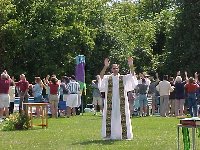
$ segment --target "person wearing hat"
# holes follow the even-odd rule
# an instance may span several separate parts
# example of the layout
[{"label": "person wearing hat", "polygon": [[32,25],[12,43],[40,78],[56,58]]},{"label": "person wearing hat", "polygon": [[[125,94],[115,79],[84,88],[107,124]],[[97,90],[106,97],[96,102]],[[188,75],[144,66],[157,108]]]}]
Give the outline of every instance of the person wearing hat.
[{"label": "person wearing hat", "polygon": [[3,112],[5,109],[5,114],[7,118],[9,115],[9,111],[8,109],[10,101],[9,92],[9,88],[11,81],[11,80],[8,75],[8,74],[3,72],[1,75],[0,82],[0,121],[2,121],[3,116]]}]

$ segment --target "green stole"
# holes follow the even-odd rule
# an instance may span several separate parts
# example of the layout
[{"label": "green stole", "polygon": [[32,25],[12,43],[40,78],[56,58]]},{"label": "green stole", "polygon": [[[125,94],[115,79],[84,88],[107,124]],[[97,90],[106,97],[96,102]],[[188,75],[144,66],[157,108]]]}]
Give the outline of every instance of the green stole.
[{"label": "green stole", "polygon": [[183,140],[184,146],[184,150],[190,150],[190,142],[189,129],[185,127],[182,128]]},{"label": "green stole", "polygon": [[[121,120],[122,132],[122,139],[127,139],[127,130],[126,121],[125,104],[124,90],[123,81],[123,76],[120,76],[119,79],[119,87],[120,103]],[[111,134],[111,120],[112,104],[112,93],[113,85],[112,78],[111,76],[108,80],[108,87],[107,102],[107,106],[106,123],[106,137],[109,138],[110,138]]]}]

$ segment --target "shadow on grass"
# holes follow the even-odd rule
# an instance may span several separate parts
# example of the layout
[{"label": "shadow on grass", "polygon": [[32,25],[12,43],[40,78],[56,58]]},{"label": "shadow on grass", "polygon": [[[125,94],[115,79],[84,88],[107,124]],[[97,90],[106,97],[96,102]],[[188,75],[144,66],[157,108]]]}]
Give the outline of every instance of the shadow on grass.
[{"label": "shadow on grass", "polygon": [[96,144],[101,145],[110,145],[114,144],[119,141],[121,140],[88,140],[90,141],[79,142],[72,144],[75,145],[92,145]]}]

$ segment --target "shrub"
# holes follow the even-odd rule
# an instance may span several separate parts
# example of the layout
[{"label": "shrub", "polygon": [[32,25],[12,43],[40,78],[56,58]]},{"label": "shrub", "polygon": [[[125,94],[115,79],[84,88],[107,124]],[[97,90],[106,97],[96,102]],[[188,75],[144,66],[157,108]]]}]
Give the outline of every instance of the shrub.
[{"label": "shrub", "polygon": [[8,119],[7,117],[4,123],[3,121],[3,125],[2,130],[5,131],[21,130],[26,130],[28,129],[30,125],[29,121],[29,117],[24,113],[13,113],[15,114],[11,114]]}]

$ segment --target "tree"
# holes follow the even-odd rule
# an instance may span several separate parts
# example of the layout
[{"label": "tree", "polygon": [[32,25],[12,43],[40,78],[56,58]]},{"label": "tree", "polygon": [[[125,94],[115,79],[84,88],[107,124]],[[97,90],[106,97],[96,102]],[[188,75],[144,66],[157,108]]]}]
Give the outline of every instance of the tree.
[{"label": "tree", "polygon": [[177,0],[177,4],[179,11],[179,12],[176,16],[177,20],[175,25],[167,42],[166,47],[168,51],[169,54],[163,69],[164,71],[169,70],[172,72],[176,72],[177,70],[181,70],[182,72],[187,71],[191,73],[193,72],[199,71],[199,64],[198,60],[200,56],[199,52],[200,42],[199,44],[200,34],[200,28],[199,30],[200,18],[199,14],[200,6],[200,2],[197,0],[192,1],[186,0]]},{"label": "tree", "polygon": [[[9,44],[8,46],[6,42],[9,38],[11,41],[10,36],[12,36],[11,32],[17,28],[18,24],[17,20],[16,19],[15,20],[13,16],[15,13],[15,5],[13,5],[11,0],[3,0],[5,1],[0,1],[0,59],[0,70],[3,70],[7,68],[9,58],[8,50]],[[14,42],[13,39],[12,41]]]}]

